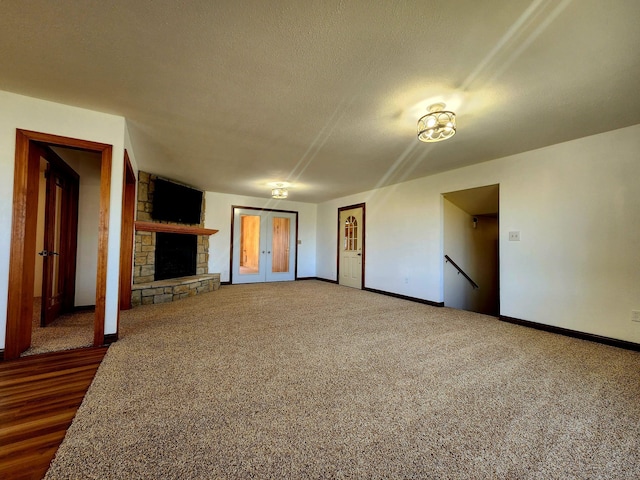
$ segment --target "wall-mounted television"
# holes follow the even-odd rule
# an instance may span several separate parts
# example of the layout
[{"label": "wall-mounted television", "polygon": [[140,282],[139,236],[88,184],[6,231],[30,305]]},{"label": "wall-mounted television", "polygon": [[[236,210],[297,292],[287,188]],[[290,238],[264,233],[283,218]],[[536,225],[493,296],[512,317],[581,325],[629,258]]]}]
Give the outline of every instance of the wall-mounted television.
[{"label": "wall-mounted television", "polygon": [[157,178],[155,181],[155,186],[153,194],[153,210],[151,214],[152,218],[156,220],[190,224],[200,224],[203,192],[189,187],[165,180]]}]

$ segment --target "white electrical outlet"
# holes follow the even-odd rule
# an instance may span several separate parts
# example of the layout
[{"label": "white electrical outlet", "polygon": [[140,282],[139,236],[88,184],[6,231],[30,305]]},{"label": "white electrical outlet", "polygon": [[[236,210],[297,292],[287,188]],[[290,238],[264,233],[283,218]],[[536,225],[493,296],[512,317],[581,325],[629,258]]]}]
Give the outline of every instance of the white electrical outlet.
[{"label": "white electrical outlet", "polygon": [[632,310],[631,320],[634,322],[640,322],[640,310]]},{"label": "white electrical outlet", "polygon": [[518,231],[510,231],[509,234],[509,241],[520,241],[520,232]]}]

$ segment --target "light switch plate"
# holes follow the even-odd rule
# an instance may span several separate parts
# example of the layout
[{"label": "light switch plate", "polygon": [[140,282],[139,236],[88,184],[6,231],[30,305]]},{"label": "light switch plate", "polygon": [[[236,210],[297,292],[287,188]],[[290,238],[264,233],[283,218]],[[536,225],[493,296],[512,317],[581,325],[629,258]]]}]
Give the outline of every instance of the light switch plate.
[{"label": "light switch plate", "polygon": [[633,322],[640,322],[640,310],[632,310],[632,313],[631,318]]},{"label": "light switch plate", "polygon": [[510,231],[509,234],[509,241],[520,241],[520,232],[518,231]]}]

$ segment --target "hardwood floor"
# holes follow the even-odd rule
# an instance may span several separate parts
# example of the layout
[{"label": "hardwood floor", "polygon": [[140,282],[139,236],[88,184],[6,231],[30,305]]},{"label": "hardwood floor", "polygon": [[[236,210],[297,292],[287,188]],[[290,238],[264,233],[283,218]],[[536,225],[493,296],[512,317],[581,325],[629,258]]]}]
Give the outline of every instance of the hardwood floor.
[{"label": "hardwood floor", "polygon": [[50,463],[89,387],[108,347],[85,348],[26,357],[12,361],[0,362],[0,478],[4,480],[25,479],[42,479]]}]

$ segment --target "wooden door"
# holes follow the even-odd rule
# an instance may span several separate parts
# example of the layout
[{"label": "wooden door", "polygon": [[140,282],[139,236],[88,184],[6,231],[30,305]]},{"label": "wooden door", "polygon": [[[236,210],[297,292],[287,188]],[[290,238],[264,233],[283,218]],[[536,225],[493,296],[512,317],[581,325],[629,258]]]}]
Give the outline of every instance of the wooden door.
[{"label": "wooden door", "polygon": [[362,289],[363,268],[364,238],[363,207],[359,206],[355,208],[345,209],[340,209],[339,214],[339,230],[340,234],[339,251],[339,284],[350,287]]},{"label": "wooden door", "polygon": [[48,162],[46,173],[46,189],[44,243],[44,249],[38,253],[44,257],[41,312],[41,326],[49,325],[60,313],[72,310],[74,305],[75,287],[78,210],[79,178],[74,171],[52,152],[42,148],[41,153]]}]

